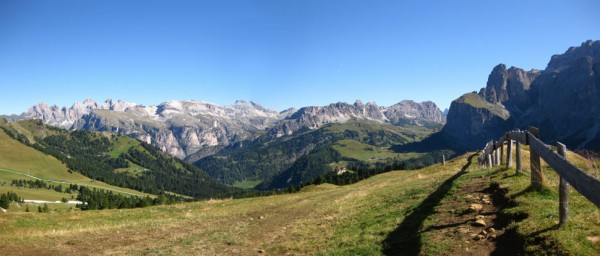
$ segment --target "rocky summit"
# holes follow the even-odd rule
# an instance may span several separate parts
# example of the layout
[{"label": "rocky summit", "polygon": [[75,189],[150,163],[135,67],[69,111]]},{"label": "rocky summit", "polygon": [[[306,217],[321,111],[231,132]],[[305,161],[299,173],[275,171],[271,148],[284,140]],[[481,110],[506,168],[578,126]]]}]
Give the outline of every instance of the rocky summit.
[{"label": "rocky summit", "polygon": [[71,108],[53,106],[43,103],[38,103],[20,116],[11,116],[9,120],[28,119],[40,119],[46,124],[73,130],[107,131],[126,135],[147,142],[166,152],[182,159],[192,155],[197,159],[213,154],[220,149],[237,142],[254,139],[266,134],[268,139],[292,134],[301,128],[316,129],[327,123],[343,123],[349,120],[369,120],[396,125],[435,125],[439,126],[445,122],[444,113],[432,102],[417,103],[413,101],[405,100],[389,107],[381,107],[372,102],[364,104],[360,101],[350,104],[341,102],[323,106],[314,106],[304,107],[297,110],[293,108],[279,112],[267,109],[253,102],[240,100],[230,105],[222,106],[201,101],[170,101],[151,106],[145,106],[121,101],[107,100],[101,104],[90,99],[76,103]]}]

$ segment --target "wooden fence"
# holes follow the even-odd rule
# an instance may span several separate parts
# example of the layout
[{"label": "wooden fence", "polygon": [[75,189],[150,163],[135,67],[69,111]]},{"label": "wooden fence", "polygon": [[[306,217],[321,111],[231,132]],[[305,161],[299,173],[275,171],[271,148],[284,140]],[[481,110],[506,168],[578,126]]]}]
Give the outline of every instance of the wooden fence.
[{"label": "wooden fence", "polygon": [[553,152],[551,148],[539,139],[539,129],[530,126],[527,131],[514,130],[507,133],[501,137],[496,142],[492,141],[488,142],[479,157],[480,166],[489,168],[502,165],[502,161],[504,153],[504,149],[503,145],[507,144],[506,163],[506,168],[512,167],[512,151],[513,141],[516,142],[516,169],[517,173],[522,173],[521,156],[521,144],[530,145],[531,184],[534,189],[539,190],[545,185],[544,175],[541,170],[540,157],[554,170],[560,175],[559,194],[559,225],[564,224],[568,218],[568,183],[590,201],[600,208],[600,181],[574,165],[566,159],[566,148],[564,144],[557,142],[557,152]]}]

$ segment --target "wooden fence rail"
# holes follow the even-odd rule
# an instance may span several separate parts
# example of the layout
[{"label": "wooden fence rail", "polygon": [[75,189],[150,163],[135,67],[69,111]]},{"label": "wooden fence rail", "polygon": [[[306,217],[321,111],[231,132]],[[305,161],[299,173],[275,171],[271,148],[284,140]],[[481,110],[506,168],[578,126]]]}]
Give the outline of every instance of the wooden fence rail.
[{"label": "wooden fence rail", "polygon": [[481,152],[479,158],[479,162],[482,167],[490,167],[502,165],[503,145],[507,142],[506,167],[512,167],[512,147],[513,141],[515,141],[516,165],[517,173],[521,173],[521,144],[530,145],[531,183],[532,187],[539,191],[544,186],[545,182],[540,163],[540,158],[544,160],[550,167],[558,173],[560,177],[559,194],[559,225],[564,224],[568,218],[568,193],[567,184],[569,184],[586,198],[600,208],[600,181],[574,165],[566,159],[566,147],[558,141],[557,146],[558,153],[553,151],[551,147],[539,140],[539,129],[530,126],[527,131],[514,130],[507,133],[501,137],[495,142],[493,140],[487,143],[485,147]]}]

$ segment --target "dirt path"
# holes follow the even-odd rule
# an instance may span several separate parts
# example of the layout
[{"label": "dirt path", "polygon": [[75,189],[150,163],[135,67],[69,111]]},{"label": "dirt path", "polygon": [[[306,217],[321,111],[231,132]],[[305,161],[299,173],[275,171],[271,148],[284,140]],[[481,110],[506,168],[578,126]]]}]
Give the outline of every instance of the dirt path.
[{"label": "dirt path", "polygon": [[489,182],[489,178],[476,178],[461,186],[454,196],[455,200],[446,200],[438,207],[438,211],[436,224],[425,228],[424,232],[431,232],[430,236],[433,240],[442,241],[449,238],[463,241],[451,249],[447,254],[474,255],[489,255],[497,248],[494,239],[504,231],[494,228],[496,216],[500,208],[492,203],[491,196],[488,189]]},{"label": "dirt path", "polygon": [[477,177],[469,180],[458,186],[458,190],[445,200],[444,199],[436,209],[436,213],[433,217],[435,224],[424,227],[423,231],[433,243],[450,245],[450,249],[443,251],[444,255],[513,255],[519,251],[520,245],[512,238],[512,232],[505,229],[509,222],[501,213],[501,209],[507,207],[509,201],[505,196],[505,191],[490,182],[490,177]]}]

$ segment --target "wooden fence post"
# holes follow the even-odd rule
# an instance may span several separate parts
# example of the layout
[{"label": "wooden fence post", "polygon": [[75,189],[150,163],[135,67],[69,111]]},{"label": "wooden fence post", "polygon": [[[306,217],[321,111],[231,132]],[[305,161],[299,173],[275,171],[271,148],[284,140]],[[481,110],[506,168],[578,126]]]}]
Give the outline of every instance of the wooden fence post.
[{"label": "wooden fence post", "polygon": [[498,161],[497,157],[498,153],[498,149],[495,149],[492,154],[492,156],[494,167],[497,166],[498,166]]},{"label": "wooden fence post", "polygon": [[520,174],[522,171],[521,154],[521,143],[518,141],[516,141],[516,173]]},{"label": "wooden fence post", "polygon": [[498,161],[500,166],[502,165],[502,161],[504,154],[504,149],[503,151],[504,146],[504,142],[501,142],[500,145],[499,159]]},{"label": "wooden fence post", "polygon": [[[564,224],[567,222],[568,218],[568,183],[561,177],[560,176],[559,191],[559,226]],[[559,155],[565,159],[566,159],[566,147],[563,143],[557,142],[557,150]]]},{"label": "wooden fence post", "polygon": [[501,166],[501,148],[497,148],[496,156],[497,160],[497,166]]},{"label": "wooden fence post", "polygon": [[[541,169],[541,161],[539,155],[530,146],[530,156],[531,178],[531,183],[533,187],[537,190],[541,190],[544,184],[544,178]],[[539,139],[539,129],[531,126],[529,126],[528,129],[529,135]],[[529,141],[535,138],[528,138],[528,142],[531,144]]]},{"label": "wooden fence post", "polygon": [[511,167],[512,167],[512,146],[513,142],[512,139],[508,139],[507,150],[507,160],[506,167],[507,169]]},{"label": "wooden fence post", "polygon": [[446,165],[446,163],[445,154],[442,154],[442,165]]},{"label": "wooden fence post", "polygon": [[492,168],[493,166],[491,154],[487,154],[487,164],[488,168]]},{"label": "wooden fence post", "polygon": [[491,149],[490,155],[491,157],[491,165],[489,167],[491,168],[495,166],[495,158],[494,154],[495,152],[495,148],[494,141],[492,140],[489,141]]}]

